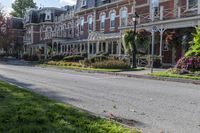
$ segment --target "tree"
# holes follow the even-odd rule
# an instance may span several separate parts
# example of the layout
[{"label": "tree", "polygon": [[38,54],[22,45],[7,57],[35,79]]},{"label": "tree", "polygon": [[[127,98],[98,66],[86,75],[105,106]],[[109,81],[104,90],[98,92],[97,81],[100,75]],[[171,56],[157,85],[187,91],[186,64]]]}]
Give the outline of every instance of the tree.
[{"label": "tree", "polygon": [[130,56],[131,54],[133,59],[132,60],[132,68],[137,68],[136,61],[137,63],[136,58],[137,50],[135,41],[134,37],[135,39],[136,34],[133,30],[129,30],[129,32],[128,30],[124,36],[124,40],[125,46],[124,44],[126,51],[127,49],[127,52]]},{"label": "tree", "polygon": [[10,13],[11,15],[15,17],[19,17],[23,18],[25,13],[26,8],[36,8],[36,3],[32,0],[15,0],[13,4],[12,3],[12,7],[14,11]]},{"label": "tree", "polygon": [[11,40],[9,34],[8,28],[8,24],[6,18],[5,11],[4,13],[3,6],[2,8],[0,3],[0,49],[4,49],[4,51],[7,51],[9,47],[10,41]]},{"label": "tree", "polygon": [[196,56],[200,56],[200,26],[196,28],[196,32],[197,33],[193,34],[194,38],[192,43],[193,43],[189,51],[187,52],[186,52],[185,56],[187,57]]}]

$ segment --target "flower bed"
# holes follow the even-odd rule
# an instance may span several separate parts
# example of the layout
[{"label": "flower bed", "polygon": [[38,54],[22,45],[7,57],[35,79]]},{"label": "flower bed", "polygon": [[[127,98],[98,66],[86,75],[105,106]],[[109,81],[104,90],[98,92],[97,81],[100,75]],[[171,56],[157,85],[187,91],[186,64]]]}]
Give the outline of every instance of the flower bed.
[{"label": "flower bed", "polygon": [[199,71],[200,69],[200,56],[193,56],[191,57],[184,57],[180,59],[177,63],[176,68],[181,69],[185,69],[191,71]]}]

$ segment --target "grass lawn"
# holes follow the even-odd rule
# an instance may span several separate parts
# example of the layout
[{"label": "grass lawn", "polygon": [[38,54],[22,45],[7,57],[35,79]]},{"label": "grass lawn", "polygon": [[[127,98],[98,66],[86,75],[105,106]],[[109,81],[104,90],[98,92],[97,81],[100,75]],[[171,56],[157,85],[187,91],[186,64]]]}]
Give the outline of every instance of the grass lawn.
[{"label": "grass lawn", "polygon": [[189,79],[196,80],[200,80],[200,76],[198,76],[188,75],[190,74],[186,75],[172,74],[172,73],[165,71],[161,72],[158,72],[151,74],[152,76],[165,77],[178,78]]},{"label": "grass lawn", "polygon": [[143,68],[138,68],[134,69],[136,68],[130,69],[132,68],[128,69],[104,69],[90,68],[79,67],[73,66],[62,66],[52,65],[42,64],[38,66],[47,67],[53,67],[62,68],[76,70],[82,70],[89,71],[104,72],[115,72],[130,71],[141,71],[146,69]]},{"label": "grass lawn", "polygon": [[81,111],[71,106],[51,100],[45,97],[19,88],[1,81],[0,82],[0,132],[3,133],[140,133],[134,129],[129,129],[108,120],[103,119],[93,116],[88,113]]}]

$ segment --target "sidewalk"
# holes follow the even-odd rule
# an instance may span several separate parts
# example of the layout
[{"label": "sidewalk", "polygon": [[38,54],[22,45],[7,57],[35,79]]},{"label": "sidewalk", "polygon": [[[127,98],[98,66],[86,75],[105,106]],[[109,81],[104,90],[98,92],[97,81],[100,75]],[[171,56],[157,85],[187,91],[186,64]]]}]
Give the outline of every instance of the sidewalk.
[{"label": "sidewalk", "polygon": [[[139,75],[147,75],[151,73],[151,69],[149,68],[145,68],[145,70],[139,71],[130,71],[118,72],[121,74],[126,74]],[[154,68],[153,70],[154,72],[158,72],[168,70],[166,69],[162,69]]]}]

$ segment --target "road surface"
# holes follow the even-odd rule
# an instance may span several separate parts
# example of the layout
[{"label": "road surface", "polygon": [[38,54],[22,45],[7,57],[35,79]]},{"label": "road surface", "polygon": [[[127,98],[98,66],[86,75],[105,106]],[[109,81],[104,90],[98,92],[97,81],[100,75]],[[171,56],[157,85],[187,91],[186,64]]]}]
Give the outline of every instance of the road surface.
[{"label": "road surface", "polygon": [[60,70],[52,68],[30,67],[32,66],[10,64],[0,63],[0,80],[5,80],[49,97],[81,108],[102,116],[107,116],[112,113],[114,115],[126,119],[135,121],[135,127],[142,129],[146,133],[158,133],[161,131],[172,133],[200,133],[200,85],[180,83],[141,79],[107,75],[105,74],[83,73],[69,70]]}]

